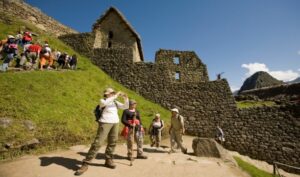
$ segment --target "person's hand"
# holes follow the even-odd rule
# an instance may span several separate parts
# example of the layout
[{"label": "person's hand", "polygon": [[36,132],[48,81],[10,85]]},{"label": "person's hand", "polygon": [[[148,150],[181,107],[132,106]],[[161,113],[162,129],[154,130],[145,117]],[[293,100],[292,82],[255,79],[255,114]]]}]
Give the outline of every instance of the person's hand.
[{"label": "person's hand", "polygon": [[128,99],[128,95],[124,93],[122,95],[123,99]]},{"label": "person's hand", "polygon": [[116,94],[117,98],[118,97],[122,94],[121,93],[119,90]]},{"label": "person's hand", "polygon": [[185,133],[185,129],[183,127],[182,132],[183,136]]}]

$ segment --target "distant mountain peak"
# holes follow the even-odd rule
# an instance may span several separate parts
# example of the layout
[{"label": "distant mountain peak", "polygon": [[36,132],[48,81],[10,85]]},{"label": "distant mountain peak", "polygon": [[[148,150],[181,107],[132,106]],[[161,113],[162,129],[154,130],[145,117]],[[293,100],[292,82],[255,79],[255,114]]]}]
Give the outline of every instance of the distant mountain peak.
[{"label": "distant mountain peak", "polygon": [[300,77],[297,78],[291,81],[287,82],[289,84],[300,83]]},{"label": "distant mountain peak", "polygon": [[268,73],[264,71],[258,71],[251,76],[245,80],[240,90],[240,92],[247,90],[263,88],[264,87],[270,87],[283,84],[284,82],[278,80],[273,77]]}]

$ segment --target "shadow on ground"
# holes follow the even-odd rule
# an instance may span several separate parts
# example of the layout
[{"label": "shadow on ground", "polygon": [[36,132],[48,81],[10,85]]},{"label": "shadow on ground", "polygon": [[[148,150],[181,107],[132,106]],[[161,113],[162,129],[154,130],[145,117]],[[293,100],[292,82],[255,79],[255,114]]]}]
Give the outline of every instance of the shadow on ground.
[{"label": "shadow on ground", "polygon": [[82,162],[76,159],[67,158],[63,157],[58,157],[54,156],[56,157],[42,157],[38,158],[41,160],[41,166],[45,167],[46,166],[53,165],[51,164],[56,164],[64,167],[71,170],[76,171],[82,163]]}]

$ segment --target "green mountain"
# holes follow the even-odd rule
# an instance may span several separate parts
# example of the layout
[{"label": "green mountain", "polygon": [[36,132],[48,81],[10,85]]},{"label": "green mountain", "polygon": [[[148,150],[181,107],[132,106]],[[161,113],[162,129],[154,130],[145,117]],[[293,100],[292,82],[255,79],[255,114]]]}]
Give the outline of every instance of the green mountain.
[{"label": "green mountain", "polygon": [[265,87],[269,87],[283,84],[283,82],[276,79],[266,72],[262,71],[261,71],[254,73],[254,74],[245,80],[239,92],[240,92],[253,89],[257,89]]},{"label": "green mountain", "polygon": [[[101,70],[92,64],[88,58],[80,55],[62,42],[54,35],[45,33],[35,26],[24,21],[12,19],[4,14],[0,14],[0,39],[4,39],[9,34],[16,35],[20,28],[35,32],[39,36],[34,38],[35,41],[48,41],[51,47],[57,50],[62,51],[79,56],[78,70],[74,71],[69,70],[6,72],[8,73],[0,73],[0,154],[0,159],[4,159],[21,155],[25,153],[30,153],[43,152],[72,145],[85,143],[89,144],[95,136],[97,125],[94,119],[93,110],[98,103],[106,87],[112,87],[116,90],[120,90],[128,93],[129,97],[137,100],[144,127],[148,128],[150,122],[156,112],[160,113],[165,122],[169,122],[170,112],[162,107],[147,100],[132,91],[127,89],[113,80]],[[24,126],[28,120],[35,125],[34,129],[30,130]],[[33,147],[28,143],[35,139],[39,140],[39,144]],[[8,120],[9,124],[5,127],[2,123]],[[120,124],[120,128],[124,127]],[[0,59],[0,66],[2,61]]]}]

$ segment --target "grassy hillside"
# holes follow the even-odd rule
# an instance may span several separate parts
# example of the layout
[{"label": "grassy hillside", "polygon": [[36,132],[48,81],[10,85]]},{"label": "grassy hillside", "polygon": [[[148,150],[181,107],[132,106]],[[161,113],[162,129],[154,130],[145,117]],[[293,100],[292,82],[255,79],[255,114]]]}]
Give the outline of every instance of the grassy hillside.
[{"label": "grassy hillside", "polygon": [[[16,147],[33,138],[37,138],[40,142],[37,148],[25,152],[42,152],[60,147],[65,147],[76,144],[89,143],[95,136],[97,125],[94,120],[93,109],[98,102],[102,95],[103,91],[106,87],[112,87],[116,90],[120,90],[128,93],[129,97],[137,100],[144,124],[147,128],[155,113],[159,112],[167,123],[171,113],[158,105],[146,100],[137,94],[125,88],[113,80],[97,67],[92,64],[89,59],[81,56],[56,38],[43,33],[33,26],[22,21],[15,21],[11,19],[7,21],[0,21],[0,39],[4,39],[9,34],[16,34],[20,27],[24,26],[29,30],[40,35],[33,40],[48,41],[52,48],[67,52],[70,54],[76,54],[79,56],[78,71],[32,71],[0,73],[0,118],[6,117],[13,120],[12,124],[7,128],[0,127],[0,159],[5,159],[9,157],[14,157],[26,153],[18,148],[7,150],[4,148],[7,143],[11,143]],[[36,125],[35,130],[31,131],[27,130],[23,124],[24,120],[32,120]]]}]

